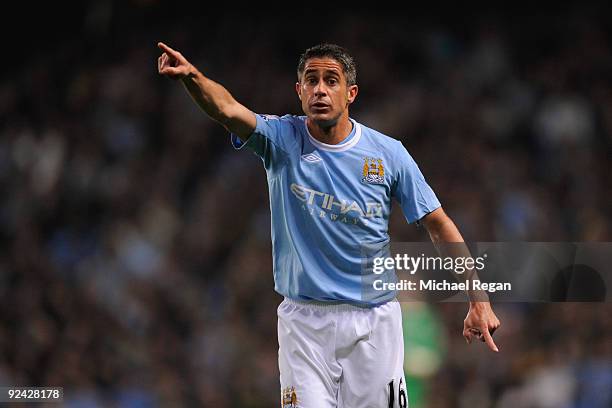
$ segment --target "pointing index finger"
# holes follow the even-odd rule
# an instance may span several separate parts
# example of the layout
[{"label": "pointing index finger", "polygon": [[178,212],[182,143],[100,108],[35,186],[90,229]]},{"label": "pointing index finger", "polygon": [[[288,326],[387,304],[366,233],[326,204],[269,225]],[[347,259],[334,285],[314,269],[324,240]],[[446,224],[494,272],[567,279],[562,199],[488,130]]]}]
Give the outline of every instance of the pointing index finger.
[{"label": "pointing index finger", "polygon": [[162,42],[158,42],[158,47],[167,53],[173,56],[176,56],[177,52]]},{"label": "pointing index finger", "polygon": [[499,352],[499,350],[492,338],[491,334],[489,332],[488,328],[484,327],[483,328],[482,330],[481,330],[484,337],[484,340],[488,346],[492,351]]}]

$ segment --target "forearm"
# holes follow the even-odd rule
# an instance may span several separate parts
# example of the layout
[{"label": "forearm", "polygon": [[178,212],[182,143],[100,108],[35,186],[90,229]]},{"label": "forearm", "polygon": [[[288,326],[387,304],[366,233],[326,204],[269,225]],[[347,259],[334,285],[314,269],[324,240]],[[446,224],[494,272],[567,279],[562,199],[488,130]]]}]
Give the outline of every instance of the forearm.
[{"label": "forearm", "polygon": [[235,134],[245,141],[256,128],[256,118],[254,113],[236,101],[230,93],[222,86],[206,77],[193,66],[181,53],[160,42],[157,46],[165,52],[158,59],[158,72],[174,79],[180,79],[190,95],[199,106],[203,110],[214,120],[222,124],[226,129]]},{"label": "forearm", "polygon": [[206,77],[192,66],[191,73],[187,76],[181,78],[181,81],[192,98],[205,113],[218,122],[222,123],[228,118],[224,112],[224,108],[235,102],[234,98],[224,87],[217,83]]},{"label": "forearm", "polygon": [[[499,327],[500,323],[491,307],[487,293],[482,290],[475,290],[469,289],[467,293],[470,305],[464,324],[463,334],[467,341],[471,342],[473,337],[479,338],[486,343],[492,351],[500,351],[490,335]],[[466,259],[472,258],[470,252],[454,222],[446,215],[442,208],[438,209],[426,215],[423,219],[424,224],[428,231],[432,241],[441,256],[449,256],[455,259],[462,257]],[[474,268],[466,265],[466,269],[463,274],[453,273],[454,277],[465,282],[479,279]],[[469,288],[473,287],[470,283]]]},{"label": "forearm", "polygon": [[458,229],[452,220],[449,217],[445,216],[439,219],[434,221],[433,223],[427,224],[427,229],[430,236],[431,240],[434,244],[443,243],[453,243],[464,242],[463,238],[460,233]]},{"label": "forearm", "polygon": [[[424,221],[431,239],[439,254],[444,257],[461,258],[467,259],[472,257],[471,253],[458,229],[452,220],[440,209],[441,214],[437,214]],[[467,267],[463,273],[454,273],[455,278],[463,282],[468,281],[478,280],[478,276],[474,267]],[[478,301],[488,301],[488,297],[486,293],[480,290],[468,290],[467,294],[472,304]]]},{"label": "forearm", "polygon": [[205,113],[214,120],[221,124],[229,131],[239,136],[243,141],[247,140],[250,134],[254,131],[256,124],[255,115],[248,109],[235,100],[228,90],[221,85],[205,76],[194,67],[190,68],[190,74],[181,78],[181,81],[192,98]]},{"label": "forearm", "polygon": [[194,67],[192,66],[190,74],[182,78],[181,81],[190,95],[200,108],[210,117],[220,123],[225,125],[230,118],[231,106],[238,103],[229,92],[221,85],[206,77]]}]

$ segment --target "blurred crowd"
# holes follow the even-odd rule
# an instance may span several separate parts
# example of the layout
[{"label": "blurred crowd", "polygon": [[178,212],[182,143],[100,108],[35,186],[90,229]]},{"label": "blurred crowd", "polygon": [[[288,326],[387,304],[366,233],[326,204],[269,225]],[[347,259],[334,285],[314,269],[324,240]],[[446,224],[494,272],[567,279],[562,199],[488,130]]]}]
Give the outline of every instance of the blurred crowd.
[{"label": "blurred crowd", "polygon": [[[147,407],[154,406],[255,407],[279,406],[275,309],[282,298],[273,291],[269,205],[264,168],[253,153],[232,151],[227,132],[200,112],[179,83],[157,76],[157,40],[175,47],[206,74],[225,85],[237,99],[258,113],[301,114],[294,88],[297,59],[304,48],[326,40],[347,47],[357,61],[360,93],[350,115],[361,123],[402,140],[468,241],[612,241],[612,34],[599,10],[579,6],[554,16],[536,15],[513,20],[494,13],[472,16],[469,22],[393,15],[375,16],[364,13],[335,13],[332,19],[281,16],[262,9],[249,16],[200,14],[185,8],[177,11],[157,1],[85,2],[77,31],[15,61],[0,81],[0,311],[0,385],[63,386],[65,407]],[[502,352],[494,356],[479,345],[466,346],[461,333],[466,304],[427,304],[436,332],[437,348],[429,370],[411,369],[411,343],[407,341],[407,376],[420,381],[413,407],[467,407],[600,408],[612,406],[612,307],[608,304],[496,304],[502,326],[495,338]],[[396,242],[428,240],[425,230],[406,224],[398,205],[391,220],[391,235]],[[420,331],[408,312],[415,305],[406,305],[405,326]]]}]

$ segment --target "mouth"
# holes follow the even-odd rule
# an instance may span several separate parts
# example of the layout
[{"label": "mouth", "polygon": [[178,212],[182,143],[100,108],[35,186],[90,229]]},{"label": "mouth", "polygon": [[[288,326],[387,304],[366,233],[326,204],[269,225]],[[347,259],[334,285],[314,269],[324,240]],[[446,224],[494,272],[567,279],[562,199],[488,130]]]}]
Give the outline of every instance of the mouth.
[{"label": "mouth", "polygon": [[330,105],[327,104],[323,102],[316,102],[310,105],[313,110],[318,110],[318,111],[322,110],[326,110],[330,108]]}]

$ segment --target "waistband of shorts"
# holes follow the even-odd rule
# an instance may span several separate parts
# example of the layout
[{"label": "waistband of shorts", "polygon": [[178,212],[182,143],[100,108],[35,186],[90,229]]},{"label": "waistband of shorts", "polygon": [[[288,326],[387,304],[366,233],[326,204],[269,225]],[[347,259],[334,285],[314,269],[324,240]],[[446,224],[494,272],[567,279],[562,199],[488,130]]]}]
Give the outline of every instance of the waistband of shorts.
[{"label": "waistband of shorts", "polygon": [[360,311],[373,309],[377,307],[393,302],[398,300],[395,298],[383,303],[372,305],[359,304],[355,303],[350,303],[339,301],[328,301],[306,300],[297,300],[284,297],[284,303],[302,306],[319,310],[336,311],[355,311],[360,310]]}]

